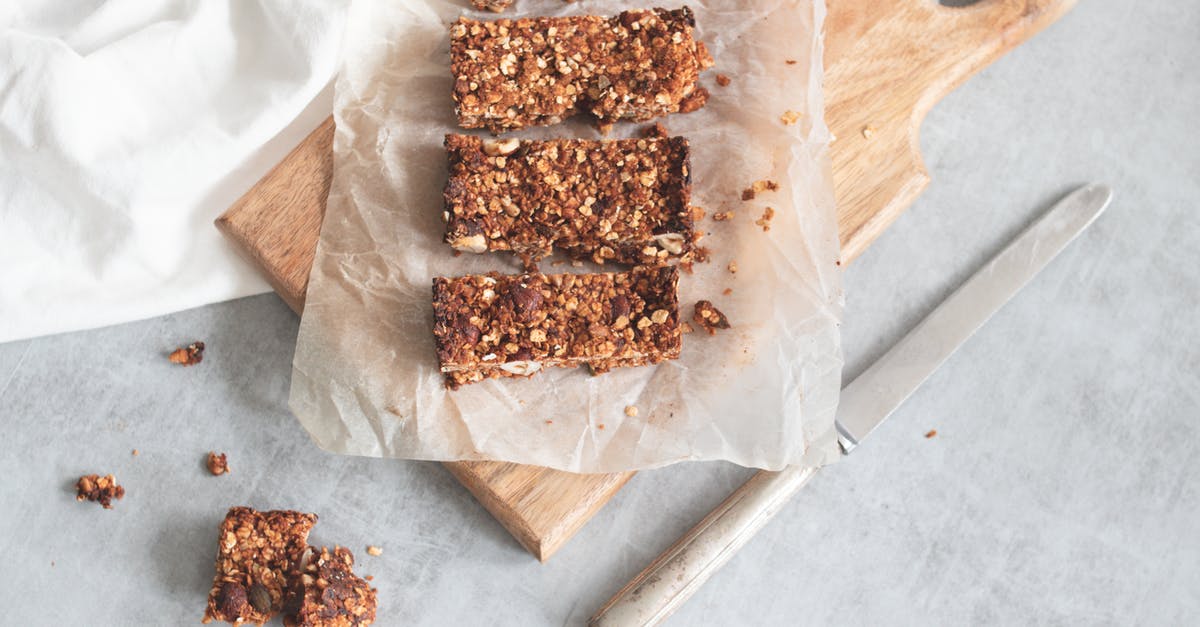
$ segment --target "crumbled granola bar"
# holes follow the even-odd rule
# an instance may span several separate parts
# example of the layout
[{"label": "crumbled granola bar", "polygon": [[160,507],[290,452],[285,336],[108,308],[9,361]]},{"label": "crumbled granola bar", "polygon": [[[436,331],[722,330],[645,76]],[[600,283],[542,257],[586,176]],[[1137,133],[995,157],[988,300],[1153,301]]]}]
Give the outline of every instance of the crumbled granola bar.
[{"label": "crumbled granola bar", "polygon": [[372,624],[376,618],[377,592],[366,580],[355,575],[352,571],[354,560],[352,553],[347,549],[338,546],[332,553],[326,548],[322,548],[319,554],[312,557],[289,587],[289,594],[284,610],[284,624],[288,627],[358,627]]},{"label": "crumbled granola bar", "polygon": [[611,140],[552,140],[548,141],[484,140],[475,136],[449,135],[445,138],[450,173],[444,192],[447,243],[457,250],[473,252],[512,251],[533,262],[559,248],[575,259],[589,259],[597,263],[659,264],[670,258],[686,258],[694,246],[694,223],[689,205],[691,184],[688,141],[683,137]]},{"label": "crumbled granola bar", "polygon": [[674,112],[691,112],[703,106],[709,93],[697,84],[700,71],[712,66],[712,59],[704,45],[693,38],[694,16],[688,7],[675,10],[651,9],[625,11],[611,18],[596,16],[545,17],[483,21],[460,18],[450,27],[451,68],[455,81],[452,94],[459,123],[466,128],[488,128],[494,132],[557,123],[579,112],[591,113],[602,127],[622,119],[645,121]]},{"label": "crumbled granola bar", "polygon": [[170,354],[168,358],[171,362],[185,366],[189,366],[197,364],[202,361],[205,348],[204,342],[196,341],[186,347],[177,349]]},{"label": "crumbled granola bar", "polygon": [[512,5],[514,0],[471,0],[473,6],[479,10],[486,10],[498,13],[502,12],[510,6]]},{"label": "crumbled granola bar", "polygon": [[245,623],[262,624],[280,612],[290,577],[299,570],[302,557],[307,548],[307,536],[317,519],[317,515],[291,511],[274,511],[260,512],[247,507],[233,507],[228,512],[220,528],[214,580],[203,620],[205,624],[215,620],[236,624]]},{"label": "crumbled granola bar", "polygon": [[229,468],[226,454],[222,453],[218,454],[214,452],[210,451],[207,456],[206,465],[210,473],[215,476],[218,476],[229,472]]},{"label": "crumbled granola bar", "polygon": [[673,265],[618,273],[574,274],[482,275],[433,279],[434,335],[440,366],[450,388],[494,377],[530,376],[545,367],[573,367],[585,365],[594,373],[607,372],[610,368],[651,364],[679,357],[681,341],[677,291],[678,271]]},{"label": "crumbled granola bar", "polygon": [[763,212],[762,216],[757,220],[756,219],[755,224],[761,227],[764,232],[770,232],[770,223],[774,216],[775,212],[772,207],[766,207]]},{"label": "crumbled granola bar", "polygon": [[93,474],[81,476],[76,482],[77,501],[86,501],[98,502],[106,509],[112,509],[112,499],[121,500],[125,494],[125,489],[116,483],[114,476],[110,474],[103,477]]},{"label": "crumbled granola bar", "polygon": [[715,335],[716,329],[727,329],[731,326],[726,316],[721,312],[709,301],[705,300],[701,300],[696,303],[694,307],[693,321],[706,331],[711,335]]}]

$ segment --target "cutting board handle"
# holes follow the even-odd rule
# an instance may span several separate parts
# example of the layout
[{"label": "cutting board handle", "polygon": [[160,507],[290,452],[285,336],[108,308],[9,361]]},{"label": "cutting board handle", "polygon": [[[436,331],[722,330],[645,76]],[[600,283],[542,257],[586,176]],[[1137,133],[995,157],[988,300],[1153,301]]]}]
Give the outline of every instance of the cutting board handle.
[{"label": "cutting board handle", "polygon": [[967,7],[942,6],[937,0],[831,0],[826,30],[826,119],[838,145],[831,153],[834,172],[853,173],[835,180],[844,261],[853,259],[905,209],[927,185],[930,179],[919,151],[919,127],[927,112],[946,94],[1000,56],[1054,21],[1073,6],[1076,0],[983,0]]}]

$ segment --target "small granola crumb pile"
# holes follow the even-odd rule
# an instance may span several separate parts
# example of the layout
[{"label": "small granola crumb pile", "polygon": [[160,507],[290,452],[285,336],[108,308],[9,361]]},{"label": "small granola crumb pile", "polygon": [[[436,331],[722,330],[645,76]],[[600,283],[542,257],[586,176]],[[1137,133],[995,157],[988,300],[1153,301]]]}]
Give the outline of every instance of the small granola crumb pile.
[{"label": "small granola crumb pile", "polygon": [[644,126],[641,130],[642,137],[647,138],[667,138],[669,134],[666,128],[661,123],[657,122],[653,124]]},{"label": "small granola crumb pile", "polygon": [[727,329],[731,326],[726,316],[721,312],[708,300],[702,300],[695,303],[693,320],[711,335],[715,335],[716,329]]},{"label": "small granola crumb pile", "polygon": [[731,79],[727,76],[723,74],[716,74],[716,81],[718,85],[723,87],[727,86],[731,83]]},{"label": "small granola crumb pile", "polygon": [[938,432],[937,431],[936,429],[930,429],[925,435],[925,439],[930,439],[936,436]]},{"label": "small granola crumb pile", "polygon": [[727,221],[734,217],[734,211],[723,211],[721,212],[717,212],[713,214],[713,220],[718,222]]},{"label": "small granola crumb pile", "polygon": [[381,556],[383,551],[381,547],[374,545],[369,545],[365,548],[367,553],[372,556]]},{"label": "small granola crumb pile", "polygon": [[755,224],[761,227],[764,232],[770,232],[770,223],[774,216],[774,209],[771,207],[766,207],[760,219],[756,220]]},{"label": "small granola crumb pile", "polygon": [[326,548],[322,548],[319,554],[308,560],[299,576],[292,580],[284,606],[284,626],[289,627],[358,627],[372,624],[376,618],[377,602],[377,591],[366,580],[355,575],[352,569],[355,560],[350,550],[336,546],[332,553]]},{"label": "small granola crumb pile", "polygon": [[636,417],[638,414],[638,408],[633,405],[627,405],[624,410],[625,415],[632,417]]},{"label": "small granola crumb pile", "polygon": [[506,9],[513,4],[513,0],[471,0],[474,7],[479,10],[486,10],[497,13],[503,12]]},{"label": "small granola crumb pile", "polygon": [[202,361],[205,348],[204,342],[196,341],[186,347],[177,349],[169,355],[169,360],[173,363],[179,364],[185,366],[191,366],[199,363]]},{"label": "small granola crumb pile", "polygon": [[219,476],[227,473],[230,471],[227,460],[226,454],[222,453],[218,453],[210,451],[207,456],[207,460],[206,464],[210,473],[215,476]]},{"label": "small granola crumb pile", "polygon": [[801,118],[802,114],[793,110],[787,110],[782,114],[780,118],[784,125],[790,126],[796,124]]},{"label": "small granola crumb pile", "polygon": [[125,494],[125,489],[116,483],[114,476],[110,474],[103,477],[93,474],[81,476],[76,483],[77,501],[86,501],[98,502],[106,509],[112,509],[112,499],[121,500]]}]

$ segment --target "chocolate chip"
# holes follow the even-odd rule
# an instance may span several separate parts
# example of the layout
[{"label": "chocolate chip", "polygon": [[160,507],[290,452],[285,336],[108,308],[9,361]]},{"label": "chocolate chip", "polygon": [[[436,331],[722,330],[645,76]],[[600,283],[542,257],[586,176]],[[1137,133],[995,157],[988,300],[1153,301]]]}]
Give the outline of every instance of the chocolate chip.
[{"label": "chocolate chip", "polygon": [[461,316],[456,319],[454,326],[455,330],[462,340],[464,344],[472,346],[479,342],[480,330],[475,326],[471,324],[468,316]]},{"label": "chocolate chip", "polygon": [[245,588],[240,584],[233,582],[225,582],[221,587],[216,597],[217,609],[221,617],[231,620],[241,615],[247,603],[247,594]]},{"label": "chocolate chip", "polygon": [[626,295],[620,294],[611,299],[610,304],[612,310],[610,323],[614,323],[619,318],[623,316],[628,316],[630,312],[630,304]]},{"label": "chocolate chip", "polygon": [[249,594],[249,603],[255,610],[261,613],[266,613],[270,612],[272,603],[270,594],[266,587],[257,582],[251,586]]}]

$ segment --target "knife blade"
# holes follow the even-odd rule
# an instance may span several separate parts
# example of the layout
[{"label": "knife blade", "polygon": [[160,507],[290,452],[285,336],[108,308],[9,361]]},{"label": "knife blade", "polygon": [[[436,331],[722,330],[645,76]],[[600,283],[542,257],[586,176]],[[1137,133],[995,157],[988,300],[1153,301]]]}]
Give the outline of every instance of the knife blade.
[{"label": "knife blade", "polygon": [[836,422],[843,451],[849,452],[878,426],[918,388],[942,363],[1004,304],[1100,215],[1111,201],[1112,191],[1108,186],[1093,184],[1079,188],[1061,200],[972,276],[885,354],[842,390]]},{"label": "knife blade", "polygon": [[[901,404],[963,343],[1021,288],[1099,216],[1112,200],[1112,189],[1102,184],[1088,184],[1068,194],[980,269],[884,355],[843,389],[836,422],[842,453],[849,453]],[[816,472],[816,467],[790,466],[780,471],[759,471],[619,591],[588,622],[593,626],[657,625],[668,617],[765,525]]]}]

